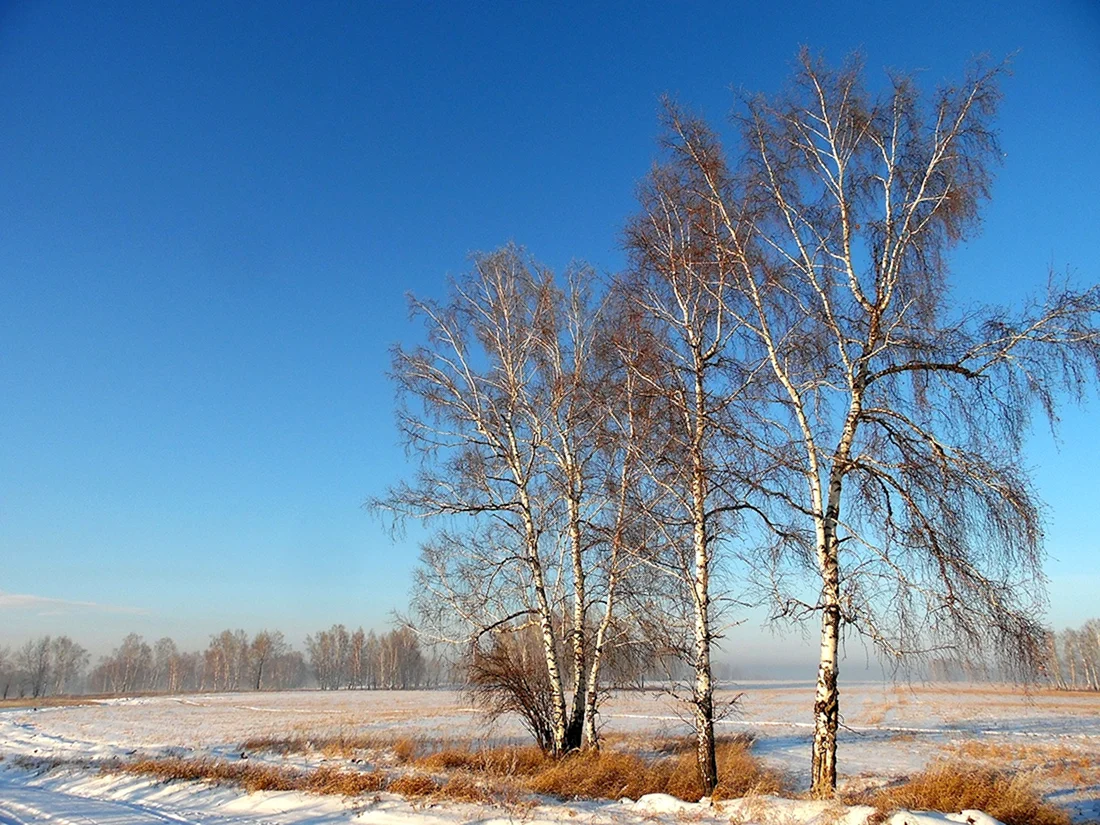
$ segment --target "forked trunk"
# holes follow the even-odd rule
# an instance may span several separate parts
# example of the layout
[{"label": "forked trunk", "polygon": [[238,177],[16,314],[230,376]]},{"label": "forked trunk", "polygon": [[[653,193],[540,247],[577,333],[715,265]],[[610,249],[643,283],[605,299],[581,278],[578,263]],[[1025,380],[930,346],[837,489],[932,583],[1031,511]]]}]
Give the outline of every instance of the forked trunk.
[{"label": "forked trunk", "polygon": [[545,586],[540,565],[535,565],[536,591],[540,609],[539,623],[543,641],[543,646],[551,697],[552,729],[552,751],[556,756],[565,753],[567,732],[566,707],[552,623],[550,617],[550,610],[545,591]]},{"label": "forked trunk", "polygon": [[552,730],[551,752],[555,755],[562,755],[566,749],[567,721],[565,700],[549,600],[546,591],[546,586],[538,550],[538,535],[529,513],[529,505],[522,493],[527,545],[527,562],[530,569],[538,608],[539,621],[551,698]]}]

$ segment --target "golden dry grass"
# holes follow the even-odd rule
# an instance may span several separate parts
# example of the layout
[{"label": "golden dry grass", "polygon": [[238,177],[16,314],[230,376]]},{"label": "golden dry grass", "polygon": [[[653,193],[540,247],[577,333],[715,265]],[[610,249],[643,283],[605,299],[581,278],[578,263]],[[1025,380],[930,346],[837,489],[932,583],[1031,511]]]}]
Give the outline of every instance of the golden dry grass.
[{"label": "golden dry grass", "polygon": [[[624,797],[634,798],[651,793],[665,793],[687,801],[697,801],[705,794],[698,776],[694,752],[680,752],[676,755],[648,760],[635,754],[613,750],[579,752],[552,763],[529,778],[525,784],[532,791],[565,799],[574,798],[613,799]],[[719,784],[713,796],[717,799],[737,798],[753,793],[783,793],[791,790],[788,778],[781,772],[762,766],[749,750],[749,745],[742,741],[721,742],[717,748]]]},{"label": "golden dry grass", "polygon": [[981,810],[1007,825],[1070,825],[1070,819],[1064,811],[1044,801],[1029,779],[1021,774],[974,767],[962,763],[940,762],[900,783],[846,799],[848,803],[872,805],[884,814],[900,809],[957,812],[970,809]]},{"label": "golden dry grass", "polygon": [[449,771],[462,770],[497,777],[527,777],[532,776],[554,764],[554,760],[535,747],[473,747],[467,744],[444,747],[415,759],[418,766],[431,771]]},{"label": "golden dry grass", "polygon": [[349,757],[358,752],[392,748],[395,740],[391,737],[369,733],[342,733],[323,736],[312,736],[304,734],[289,736],[269,736],[253,737],[243,742],[240,747],[244,752],[270,752],[285,755],[292,753],[320,753],[329,757]]},{"label": "golden dry grass", "polygon": [[420,773],[410,773],[399,776],[390,781],[385,790],[407,797],[422,797],[431,795],[441,790],[441,785],[435,778],[429,775]]},{"label": "golden dry grass", "polygon": [[314,793],[352,796],[382,790],[385,784],[385,776],[379,772],[348,771],[326,766],[310,771],[246,762],[227,762],[210,759],[168,759],[141,760],[120,766],[123,772],[152,776],[164,781],[180,780],[228,783],[240,786],[249,791],[300,791]]},{"label": "golden dry grass", "polygon": [[[402,768],[391,765],[390,772],[348,770],[328,765],[307,771],[252,761],[225,762],[208,759],[166,759],[142,760],[121,766],[121,770],[160,778],[233,783],[248,790],[292,790],[323,794],[355,795],[385,791],[411,798],[428,797],[470,802],[498,801],[516,805],[524,795],[541,794],[564,799],[601,799],[636,798],[647,793],[666,793],[688,801],[696,801],[704,795],[698,776],[691,740],[670,739],[648,744],[658,755],[645,756],[619,748],[580,751],[555,760],[533,747],[477,747],[469,743],[455,744],[421,753],[424,743],[408,738],[395,740],[388,747]],[[762,766],[750,751],[751,739],[740,737],[720,741],[717,750],[720,782],[714,798],[734,798],[753,793],[782,793],[790,790],[789,779],[782,773]],[[338,740],[255,739],[243,744],[246,751],[346,753],[369,746],[365,738],[342,737]],[[379,741],[370,738],[369,747],[378,747]]]}]

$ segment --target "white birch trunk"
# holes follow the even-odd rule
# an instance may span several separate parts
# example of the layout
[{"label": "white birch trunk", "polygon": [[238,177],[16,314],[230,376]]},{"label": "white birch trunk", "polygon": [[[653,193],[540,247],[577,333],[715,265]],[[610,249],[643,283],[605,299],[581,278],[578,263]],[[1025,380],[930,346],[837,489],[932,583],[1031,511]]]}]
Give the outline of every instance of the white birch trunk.
[{"label": "white birch trunk", "polygon": [[814,707],[814,733],[811,769],[811,793],[816,798],[829,798],[835,795],[837,779],[836,762],[837,733],[839,725],[838,653],[841,619],[839,552],[837,530],[844,473],[856,431],[861,410],[861,395],[857,392],[853,397],[830,472],[826,506],[817,522],[819,571],[822,579],[822,624],[819,654],[819,664]]},{"label": "white birch trunk", "polygon": [[580,521],[580,483],[574,478],[571,483],[571,495],[568,504],[569,533],[573,572],[573,610],[572,645],[574,685],[572,714],[568,722],[565,744],[566,750],[581,748],[584,724],[587,691],[586,632],[585,624],[586,614],[586,574],[584,569],[582,553],[583,549]]},{"label": "white birch trunk", "polygon": [[694,615],[695,657],[693,696],[693,704],[696,732],[697,759],[700,776],[706,795],[712,793],[718,782],[715,749],[713,707],[713,687],[711,675],[711,641],[709,609],[709,576],[710,549],[708,545],[706,503],[707,493],[703,450],[704,400],[701,370],[697,363],[695,382],[695,416],[693,446],[692,506],[694,566],[692,586]]},{"label": "white birch trunk", "polygon": [[552,621],[552,616],[540,559],[538,555],[538,543],[537,534],[526,501],[523,501],[525,527],[527,539],[527,559],[532,575],[532,583],[535,591],[547,673],[551,694],[551,703],[553,734],[552,750],[556,754],[564,753],[566,738],[566,707]]}]

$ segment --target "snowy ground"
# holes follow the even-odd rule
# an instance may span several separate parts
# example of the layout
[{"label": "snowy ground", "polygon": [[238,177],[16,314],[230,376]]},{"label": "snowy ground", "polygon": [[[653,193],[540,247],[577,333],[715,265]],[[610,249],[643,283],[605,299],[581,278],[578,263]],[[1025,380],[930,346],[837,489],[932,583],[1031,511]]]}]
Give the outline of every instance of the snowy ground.
[{"label": "snowy ground", "polygon": [[[93,760],[168,755],[234,757],[244,740],[259,736],[317,736],[369,732],[445,740],[526,741],[518,723],[507,719],[489,729],[456,692],[309,692],[140,698],[69,707],[0,711],[0,755],[8,766],[32,760]],[[950,757],[1013,766],[1034,776],[1051,800],[1068,808],[1078,820],[1100,820],[1100,696],[1040,692],[1030,695],[1012,688],[862,684],[843,687],[844,724],[839,755],[843,784],[857,788],[914,772],[935,758]],[[832,821],[838,812],[813,803],[768,801],[767,811],[718,810],[661,799],[614,803],[551,803],[523,812],[451,803],[427,806],[386,795],[353,801],[289,793],[255,793],[188,783],[163,784],[130,776],[101,776],[97,771],[66,768],[45,773],[12,766],[0,772],[0,823],[72,822],[126,825],[167,822],[202,825],[356,822],[396,825],[523,820],[532,823],[574,819],[595,824],[665,821]],[[739,686],[742,698],[720,727],[724,731],[749,731],[757,736],[756,751],[763,760],[805,778],[808,768],[811,685],[796,683],[756,683]],[[603,708],[604,731],[642,736],[686,733],[681,708],[664,693],[620,693]],[[290,764],[317,763],[326,757],[286,756]],[[862,816],[857,809],[848,816],[853,825]]]}]

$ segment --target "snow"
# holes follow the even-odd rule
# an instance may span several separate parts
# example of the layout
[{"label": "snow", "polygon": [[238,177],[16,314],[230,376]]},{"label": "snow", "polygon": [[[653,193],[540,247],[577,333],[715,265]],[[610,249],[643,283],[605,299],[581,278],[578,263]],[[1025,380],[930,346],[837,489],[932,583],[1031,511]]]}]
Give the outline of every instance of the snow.
[{"label": "snow", "polygon": [[[736,801],[690,803],[658,794],[614,802],[544,802],[532,809],[470,804],[412,802],[387,794],[350,799],[283,792],[246,793],[237,788],[98,773],[95,762],[170,755],[235,759],[243,741],[252,737],[319,737],[368,732],[453,741],[527,742],[521,726],[510,718],[488,727],[458,693],[443,691],[377,692],[305,692],[121,699],[76,706],[0,711],[0,825],[35,822],[132,824],[166,822],[199,825],[322,825],[341,821],[385,825],[441,825],[576,821],[588,825],[631,825],[656,822],[787,823],[794,825],[862,825],[872,810],[822,802],[759,796]],[[1100,766],[1100,697],[1049,693],[1026,694],[1008,687],[844,685],[845,723],[839,753],[843,784],[852,789],[875,786],[918,770],[930,762],[972,744],[1037,747],[1040,753]],[[736,685],[745,695],[736,714],[719,723],[720,732],[747,731],[757,736],[755,750],[764,761],[805,778],[809,751],[810,684]],[[686,733],[683,710],[665,694],[629,692],[612,696],[602,714],[604,730],[650,738]],[[1082,820],[1100,816],[1100,779],[1053,771],[1043,779],[1048,797]],[[902,812],[890,819],[891,825],[992,825],[995,821],[978,811],[953,814]],[[318,753],[249,756],[298,768],[345,761]],[[51,770],[26,769],[35,760],[57,760],[68,766]]]}]

